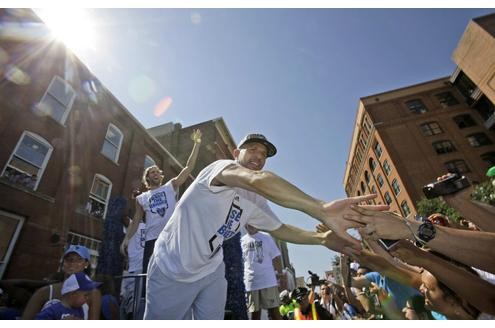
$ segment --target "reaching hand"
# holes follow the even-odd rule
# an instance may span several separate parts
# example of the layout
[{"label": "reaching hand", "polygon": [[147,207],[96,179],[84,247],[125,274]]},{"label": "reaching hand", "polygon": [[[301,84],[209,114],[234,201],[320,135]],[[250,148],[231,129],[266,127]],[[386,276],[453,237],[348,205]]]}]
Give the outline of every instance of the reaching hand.
[{"label": "reaching hand", "polygon": [[[325,241],[323,245],[332,250],[348,255],[355,254],[359,254],[361,250],[360,244],[358,248],[353,244],[350,243],[334,232],[330,230],[323,225],[317,226],[317,231],[325,234]],[[326,229],[326,231],[319,231],[318,226],[321,226],[320,229]]]},{"label": "reaching hand", "polygon": [[[360,242],[352,237],[347,233],[347,229],[352,228],[356,228],[364,226],[356,218],[360,214],[352,209],[352,206],[355,206],[362,202],[376,198],[375,194],[367,195],[332,201],[323,205],[323,213],[320,219],[325,225],[342,238],[357,248],[360,248]],[[372,210],[381,211],[390,209],[388,205],[363,205],[362,208]]]},{"label": "reaching hand", "polygon": [[350,221],[354,221],[362,224],[366,226],[360,230],[363,235],[373,239],[383,238],[386,239],[402,239],[411,238],[411,232],[404,221],[405,219],[392,212],[377,211],[363,206],[352,206],[353,213],[348,214],[344,217]]},{"label": "reaching hand", "polygon": [[410,264],[414,264],[414,259],[419,256],[421,256],[421,252],[423,252],[422,250],[417,247],[412,243],[406,240],[402,240],[395,246],[394,246],[393,250],[390,251],[392,255],[397,257],[404,261],[405,262]]}]

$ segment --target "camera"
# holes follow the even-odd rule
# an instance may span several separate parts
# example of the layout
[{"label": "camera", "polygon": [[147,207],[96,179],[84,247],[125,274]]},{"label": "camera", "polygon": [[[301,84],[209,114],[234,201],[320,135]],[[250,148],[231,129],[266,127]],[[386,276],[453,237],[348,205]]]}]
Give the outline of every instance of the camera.
[{"label": "camera", "polygon": [[308,272],[310,276],[310,283],[305,283],[309,286],[316,286],[321,284],[326,283],[326,280],[322,279],[316,274],[308,270]]},{"label": "camera", "polygon": [[466,188],[470,186],[470,183],[467,178],[456,173],[443,180],[434,182],[427,185],[423,186],[423,192],[427,199],[430,199],[445,195],[451,194]]}]

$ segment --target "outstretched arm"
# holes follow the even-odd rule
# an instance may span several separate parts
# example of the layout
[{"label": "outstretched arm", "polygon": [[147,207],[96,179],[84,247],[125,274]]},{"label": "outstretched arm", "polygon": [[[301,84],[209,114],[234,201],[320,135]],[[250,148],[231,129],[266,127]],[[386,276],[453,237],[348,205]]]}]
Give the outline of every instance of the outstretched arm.
[{"label": "outstretched arm", "polygon": [[478,226],[481,230],[488,232],[495,232],[495,207],[490,205],[475,201],[470,198],[473,188],[468,188],[454,194],[442,196],[445,201],[452,207],[462,214],[463,217],[467,218]]},{"label": "outstretched arm", "polygon": [[174,188],[176,190],[186,181],[188,176],[193,170],[196,164],[197,159],[201,142],[201,138],[202,134],[200,130],[198,129],[193,131],[191,138],[194,142],[193,148],[187,162],[185,167],[181,171],[178,176],[177,176],[171,180]]},{"label": "outstretched arm", "polygon": [[[298,210],[303,212],[309,215],[323,223],[344,239],[358,248],[360,242],[346,233],[347,228],[362,226],[351,221],[346,220],[344,216],[351,213],[350,205],[355,204],[375,198],[377,195],[371,195],[349,198],[326,203],[308,195],[292,184],[275,174],[268,171],[255,171],[247,169],[239,165],[230,165],[216,176],[213,182],[233,187],[238,187],[252,191],[281,206]],[[379,210],[388,209],[388,206],[371,206],[370,208]]]},{"label": "outstretched arm", "polygon": [[[435,226],[436,230],[436,237],[425,244],[430,248],[462,263],[490,272],[495,273],[495,259],[493,256],[493,249],[495,249],[495,233],[461,230],[439,226]],[[401,218],[394,214],[375,211],[361,208],[357,206],[355,209],[357,215],[350,218],[366,225],[366,227],[362,229],[363,233],[368,234],[373,239],[383,238],[388,239],[406,239],[415,240],[412,232],[416,233],[421,223],[413,220],[407,220],[408,224],[406,224],[405,218]]]},{"label": "outstretched arm", "polygon": [[411,243],[406,241],[401,241],[396,250],[391,253],[410,264],[425,268],[439,280],[451,289],[458,295],[483,312],[495,314],[495,286],[462,268],[428,252],[426,252],[418,248]]}]

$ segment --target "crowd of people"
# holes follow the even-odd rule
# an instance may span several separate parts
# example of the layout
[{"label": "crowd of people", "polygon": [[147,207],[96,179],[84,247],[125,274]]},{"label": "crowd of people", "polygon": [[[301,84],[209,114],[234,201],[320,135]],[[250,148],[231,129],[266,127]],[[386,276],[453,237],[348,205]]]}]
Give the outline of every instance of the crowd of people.
[{"label": "crowd of people", "polygon": [[[92,281],[87,274],[90,262],[89,250],[82,245],[70,245],[64,253],[59,277],[44,286],[32,284],[26,294],[15,297],[17,303],[7,305],[1,310],[2,317],[32,319],[224,319],[227,294],[227,285],[222,244],[245,228],[246,233],[241,240],[247,308],[251,319],[259,319],[262,310],[267,310],[270,319],[316,320],[335,319],[493,319],[495,312],[495,259],[493,255],[495,232],[494,207],[470,200],[470,188],[443,197],[449,205],[459,211],[467,224],[457,224],[437,212],[426,219],[405,218],[389,211],[388,205],[361,205],[377,196],[368,195],[327,202],[314,198],[274,173],[263,170],[266,160],[277,153],[276,147],[261,134],[248,134],[234,151],[235,160],[219,160],[205,167],[177,201],[178,189],[187,179],[195,165],[201,141],[201,131],[195,130],[191,136],[194,146],[186,165],[179,175],[164,183],[164,173],[156,166],[147,167],[143,174],[144,192],[135,194],[135,214],[128,221],[124,239],[120,248],[128,264],[118,296],[111,277],[95,277]],[[271,237],[296,244],[319,245],[342,254],[338,268],[340,278],[330,282],[312,275],[308,288],[302,286],[279,293],[284,277],[279,251]],[[314,231],[308,231],[283,223],[269,207],[267,200],[282,206],[300,211],[320,222]],[[15,281],[1,283],[2,292],[18,293]]]}]

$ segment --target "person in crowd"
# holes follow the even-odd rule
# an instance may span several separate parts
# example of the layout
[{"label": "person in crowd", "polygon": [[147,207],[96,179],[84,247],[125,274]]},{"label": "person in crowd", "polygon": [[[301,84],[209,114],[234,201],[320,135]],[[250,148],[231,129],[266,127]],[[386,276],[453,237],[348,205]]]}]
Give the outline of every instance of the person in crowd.
[{"label": "person in crowd", "polygon": [[318,301],[318,302],[323,309],[325,309],[334,319],[336,316],[336,310],[333,304],[332,303],[331,291],[330,286],[326,283],[320,285],[320,297]]},{"label": "person in crowd", "polygon": [[294,309],[294,320],[331,320],[332,316],[324,309],[322,307],[319,303],[314,301],[314,296],[313,292],[310,293],[307,288],[303,287],[297,287],[293,292],[293,296],[296,300],[299,306]]},{"label": "person in crowd", "polygon": [[101,283],[94,282],[83,272],[78,272],[70,275],[63,283],[61,291],[61,298],[59,302],[53,302],[36,315],[35,320],[80,320],[84,319],[83,305],[86,304],[89,298],[89,292],[97,288]]},{"label": "person in crowd", "polygon": [[251,320],[259,320],[261,316],[261,309],[267,309],[269,318],[273,320],[280,320],[279,305],[279,295],[277,277],[282,277],[281,253],[274,241],[268,234],[260,232],[254,227],[248,224],[245,228],[247,232],[241,239],[241,245],[244,263],[244,282],[247,294],[247,303],[248,310],[251,314]]},{"label": "person in crowd", "polygon": [[402,310],[404,317],[408,320],[435,320],[430,311],[425,308],[425,301],[424,296],[416,295],[407,300],[406,305]]},{"label": "person in crowd", "polygon": [[158,236],[169,220],[175,208],[177,195],[180,186],[184,184],[196,165],[202,135],[201,131],[198,129],[193,131],[191,137],[194,143],[191,153],[187,161],[186,165],[177,176],[163,184],[164,177],[163,172],[158,166],[154,165],[145,169],[142,178],[143,185],[149,190],[136,197],[135,213],[120,248],[121,253],[125,256],[127,256],[129,242],[136,232],[143,217],[145,217],[146,224],[145,233],[146,238],[142,266],[142,272],[146,274],[150,257],[153,252],[155,243]]},{"label": "person in crowd", "polygon": [[292,298],[288,290],[283,290],[279,295],[280,302],[281,304],[279,308],[280,316],[281,314],[282,319],[287,320],[294,320],[294,309],[299,306],[299,305],[296,300]]},{"label": "person in crowd", "polygon": [[[22,315],[22,319],[34,319],[36,314],[52,303],[60,301],[62,294],[61,292],[63,284],[62,282],[58,282],[43,287],[37,290],[30,299]],[[91,269],[90,266],[90,256],[89,251],[85,246],[79,245],[70,245],[64,253],[62,263],[62,271],[64,280],[71,275],[75,273],[82,272],[89,273]],[[101,294],[98,289],[96,289],[91,291],[87,302],[83,305],[84,313],[84,319],[91,319],[96,320],[100,318],[101,298]]]},{"label": "person in crowd", "polygon": [[[123,278],[121,286],[120,296],[121,300],[121,309],[122,319],[134,319],[134,293],[136,277],[134,276],[142,273],[142,267],[145,239],[145,224],[141,219],[137,231],[129,241],[127,249],[127,253],[128,255],[126,263],[127,267],[123,276],[130,275],[133,277]],[[124,220],[125,227],[128,227],[132,220],[128,216]],[[141,280],[137,281],[141,283]]]},{"label": "person in crowd", "polygon": [[[267,158],[276,154],[276,147],[260,134],[250,134],[245,137],[234,151],[235,160],[220,160],[211,164],[201,171],[183,195],[168,223],[162,231],[155,245],[155,251],[150,261],[147,279],[145,319],[177,319],[190,318],[191,312],[196,319],[223,319],[227,287],[223,262],[222,243],[236,234],[243,225],[249,224],[260,230],[269,232],[275,238],[298,244],[324,245],[329,248],[347,251],[352,247],[359,248],[359,241],[347,234],[346,230],[361,225],[345,219],[344,216],[353,214],[350,205],[373,199],[376,195],[362,196],[325,203],[306,194],[295,186],[271,172],[262,170]],[[306,231],[282,223],[268,206],[267,199],[283,206],[301,211],[319,220],[333,230],[324,233]],[[375,206],[369,205],[371,209],[386,210],[389,206],[379,205]]]}]

